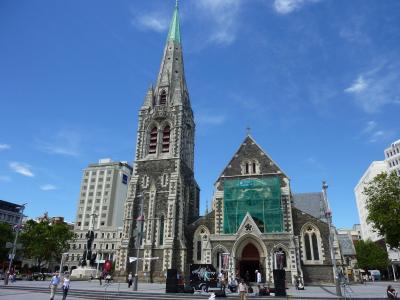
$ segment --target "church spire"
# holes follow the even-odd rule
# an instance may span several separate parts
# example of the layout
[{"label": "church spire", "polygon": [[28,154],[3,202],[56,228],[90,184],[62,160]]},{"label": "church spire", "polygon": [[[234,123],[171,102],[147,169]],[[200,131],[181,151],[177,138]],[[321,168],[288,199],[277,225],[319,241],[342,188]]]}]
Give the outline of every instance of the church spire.
[{"label": "church spire", "polygon": [[180,30],[179,15],[178,0],[176,2],[174,13],[173,16],[169,29],[168,37],[168,41],[173,41],[180,44],[181,42]]},{"label": "church spire", "polygon": [[166,103],[174,105],[186,105],[188,103],[188,93],[185,79],[183,58],[181,38],[179,15],[179,9],[178,2],[176,2],[169,30],[163,55],[155,89],[155,97],[159,98],[162,93],[166,93]]}]

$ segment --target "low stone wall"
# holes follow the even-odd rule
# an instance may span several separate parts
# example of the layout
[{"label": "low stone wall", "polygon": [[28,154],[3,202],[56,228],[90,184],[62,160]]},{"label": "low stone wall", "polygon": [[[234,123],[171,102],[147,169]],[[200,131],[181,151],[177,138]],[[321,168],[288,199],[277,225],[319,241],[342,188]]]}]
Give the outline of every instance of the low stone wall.
[{"label": "low stone wall", "polygon": [[332,266],[323,265],[319,265],[307,266],[303,265],[302,268],[304,280],[305,285],[306,284],[327,283],[334,283],[333,272]]}]

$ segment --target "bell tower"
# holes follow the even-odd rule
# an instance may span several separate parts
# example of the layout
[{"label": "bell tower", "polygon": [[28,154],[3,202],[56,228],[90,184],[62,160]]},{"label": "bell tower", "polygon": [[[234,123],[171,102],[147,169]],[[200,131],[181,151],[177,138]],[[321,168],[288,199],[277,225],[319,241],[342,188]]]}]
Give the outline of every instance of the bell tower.
[{"label": "bell tower", "polygon": [[[164,278],[164,274],[168,268],[175,268],[183,272],[187,262],[187,249],[191,247],[186,241],[185,235],[186,227],[199,215],[199,189],[194,177],[194,146],[195,124],[185,77],[179,18],[179,10],[176,4],[171,22],[156,84],[149,87],[143,103],[139,111],[135,161],[125,206],[123,235],[116,268],[121,274],[128,271],[137,272],[140,278],[145,272],[151,279]],[[139,257],[139,260],[131,259],[131,263],[129,257]]]}]

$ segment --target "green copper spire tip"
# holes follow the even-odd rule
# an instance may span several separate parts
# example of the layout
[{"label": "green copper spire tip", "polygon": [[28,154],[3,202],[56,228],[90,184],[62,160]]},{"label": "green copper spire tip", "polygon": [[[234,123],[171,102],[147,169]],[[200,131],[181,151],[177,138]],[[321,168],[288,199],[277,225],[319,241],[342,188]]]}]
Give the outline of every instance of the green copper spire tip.
[{"label": "green copper spire tip", "polygon": [[180,28],[179,18],[178,7],[178,1],[176,1],[176,4],[172,20],[170,26],[168,35],[168,39],[169,41],[173,41],[179,43],[181,43]]}]

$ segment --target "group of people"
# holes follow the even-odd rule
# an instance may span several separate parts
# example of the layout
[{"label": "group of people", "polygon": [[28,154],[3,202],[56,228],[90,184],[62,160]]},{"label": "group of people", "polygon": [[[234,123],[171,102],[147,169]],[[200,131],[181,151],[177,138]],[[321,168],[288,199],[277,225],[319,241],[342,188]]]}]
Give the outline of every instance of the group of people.
[{"label": "group of people", "polygon": [[[241,279],[238,287],[239,291],[240,298],[241,300],[245,300],[247,299],[247,295],[248,293],[252,293],[254,292],[252,287],[250,283],[250,275],[248,271],[246,271],[245,275],[245,279]],[[266,296],[270,295],[270,291],[268,287],[264,285],[262,285],[262,276],[259,270],[255,270],[255,277],[258,290],[258,296]]]},{"label": "group of people", "polygon": [[[226,286],[227,278],[227,272],[221,271],[218,275],[218,285],[223,291],[227,287],[232,293],[239,291],[240,299],[243,300],[247,299],[247,295],[253,293],[254,291],[250,283],[250,276],[249,271],[246,271],[244,278],[238,280],[235,278],[239,278],[239,276],[231,278],[227,286]],[[258,289],[258,296],[266,296],[270,294],[269,288],[265,286],[262,286],[262,275],[257,269],[255,272],[255,277]],[[204,276],[204,280],[206,284],[205,292],[208,292],[209,284],[210,280],[209,273],[205,271]]]},{"label": "group of people", "polygon": [[63,296],[62,300],[66,300],[70,286],[70,280],[69,273],[65,271],[63,278],[61,279],[59,274],[60,273],[56,272],[51,279],[49,287],[50,287],[50,300],[53,300],[55,296],[57,289],[61,282],[61,284],[63,291]]}]

